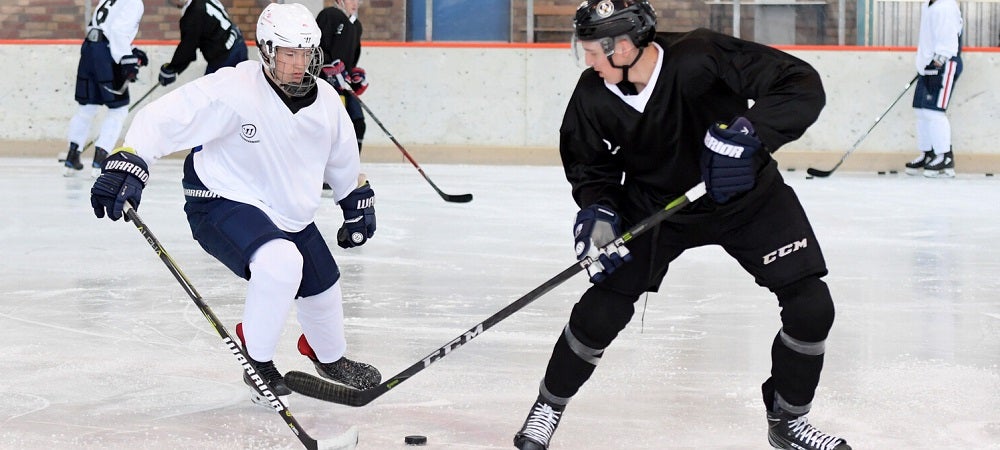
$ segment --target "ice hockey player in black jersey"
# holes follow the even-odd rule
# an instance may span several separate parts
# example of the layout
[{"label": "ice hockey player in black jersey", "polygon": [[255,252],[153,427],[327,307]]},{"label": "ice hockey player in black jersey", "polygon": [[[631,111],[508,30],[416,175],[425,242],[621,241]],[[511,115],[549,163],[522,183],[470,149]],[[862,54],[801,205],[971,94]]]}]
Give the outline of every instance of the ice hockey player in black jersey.
[{"label": "ice hockey player in black jersey", "polygon": [[197,57],[198,49],[207,63],[205,74],[212,73],[223,67],[232,67],[239,63],[248,59],[248,51],[243,36],[236,23],[231,20],[225,8],[220,0],[167,0],[183,12],[179,22],[181,38],[170,62],[163,64],[160,69],[159,78],[160,85],[166,86],[176,81],[178,75],[184,71]]},{"label": "ice hockey player in black jersey", "polygon": [[325,66],[323,72],[325,78],[340,92],[346,108],[354,126],[358,142],[359,151],[361,151],[366,128],[363,111],[357,99],[343,91],[346,87],[340,86],[336,77],[339,73],[356,95],[362,95],[368,86],[366,70],[357,66],[361,55],[361,39],[363,27],[358,15],[360,0],[334,0],[334,5],[321,10],[316,19],[322,33],[320,48],[323,50]]},{"label": "ice hockey player in black jersey", "polygon": [[807,421],[823,365],[826,338],[834,320],[834,304],[822,277],[828,272],[820,247],[796,194],[783,181],[771,153],[800,136],[817,119],[826,99],[820,76],[809,64],[772,48],[703,29],[680,33],[655,33],[655,12],[646,0],[586,0],[574,16],[574,48],[586,66],[569,101],[560,130],[560,155],[579,210],[574,227],[576,257],[597,256],[598,248],[704,180],[708,194],[648,232],[628,242],[627,248],[610,245],[602,251],[600,270],[590,272],[592,284],[576,304],[552,352],[536,398],[521,429],[515,434],[514,445],[521,449],[546,449],[569,401],[590,377],[606,350],[633,317],[636,302],[643,293],[657,291],[671,263],[687,249],[716,244],[777,298],[782,325],[771,344],[771,374],[761,387],[770,444],[777,449],[848,450],[847,441],[820,431]]}]

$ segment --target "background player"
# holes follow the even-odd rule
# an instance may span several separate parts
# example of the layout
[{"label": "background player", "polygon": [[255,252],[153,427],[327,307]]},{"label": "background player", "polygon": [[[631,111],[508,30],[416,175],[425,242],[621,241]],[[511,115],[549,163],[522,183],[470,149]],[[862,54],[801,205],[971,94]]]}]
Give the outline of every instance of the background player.
[{"label": "background player", "polygon": [[963,69],[961,54],[961,36],[963,28],[963,20],[956,0],[932,0],[921,5],[921,19],[915,63],[920,77],[916,85],[913,102],[917,118],[916,125],[918,149],[923,153],[906,165],[906,173],[913,175],[919,174],[922,168],[925,177],[954,177],[954,160],[951,144],[951,129],[949,120],[945,114],[956,82]]},{"label": "background player", "polygon": [[207,63],[205,74],[213,73],[220,68],[233,66],[248,59],[248,52],[243,36],[236,23],[232,21],[220,0],[169,0],[173,5],[182,10],[182,15],[179,20],[180,40],[171,60],[161,66],[158,79],[161,86],[166,86],[176,81],[177,75],[183,72],[196,58],[198,49]]},{"label": "background player", "polygon": [[142,0],[104,0],[97,7],[87,27],[86,36],[81,47],[75,90],[75,99],[80,106],[70,121],[68,133],[69,149],[64,161],[65,175],[69,176],[84,168],[80,161],[81,145],[87,140],[93,120],[101,105],[107,106],[108,110],[95,143],[95,152],[92,165],[96,174],[107,155],[106,149],[115,148],[129,110],[125,107],[130,103],[128,83],[135,82],[140,66],[148,65],[148,58],[144,52],[132,46],[144,11]]},{"label": "background player", "polygon": [[539,394],[513,444],[521,449],[546,449],[569,401],[589,378],[611,343],[633,318],[634,304],[644,292],[657,290],[671,262],[689,248],[718,244],[755,278],[756,283],[774,292],[780,305],[782,327],[773,339],[771,376],[761,386],[770,443],[776,448],[843,450],[851,448],[841,439],[821,432],[806,421],[823,366],[824,344],[834,318],[833,300],[822,278],[828,271],[808,220],[793,190],[785,184],[770,153],[799,136],[816,120],[826,101],[819,74],[806,63],[778,50],[703,29],[685,33],[655,34],[655,12],[646,0],[588,0],[578,8],[574,20],[574,46],[589,68],[583,72],[570,99],[560,130],[560,153],[573,196],[580,208],[574,228],[576,257],[597,256],[598,248],[703,180],[709,194],[624,247],[611,246],[600,257],[603,269],[591,273],[592,286],[581,297],[556,343],[539,388]]},{"label": "background player", "polygon": [[185,211],[194,237],[203,248],[248,283],[243,320],[236,330],[252,363],[276,395],[291,393],[273,362],[278,339],[294,301],[303,333],[298,349],[312,360],[321,375],[361,390],[379,383],[382,377],[374,367],[347,359],[339,268],[314,221],[323,181],[332,186],[343,212],[344,222],[336,239],[343,249],[363,245],[375,233],[374,191],[359,175],[360,162],[353,129],[333,87],[316,81],[322,59],[318,47],[320,33],[310,12],[301,4],[270,4],[261,12],[256,31],[261,62],[247,61],[189,82],[139,110],[126,134],[124,146],[108,157],[91,192],[95,215],[119,219],[126,201],[138,207],[148,175],[147,165],[168,154],[202,144],[202,148],[187,155],[184,164]]},{"label": "background player", "polygon": [[358,148],[361,152],[366,127],[363,111],[358,101],[351,95],[343,92],[336,80],[336,75],[341,74],[356,95],[362,95],[368,86],[365,70],[357,66],[361,53],[362,24],[358,18],[359,0],[334,0],[334,6],[324,8],[317,16],[316,21],[322,33],[321,47],[324,55],[324,61],[327,65],[323,71],[326,78],[340,92],[354,127],[358,142]]}]

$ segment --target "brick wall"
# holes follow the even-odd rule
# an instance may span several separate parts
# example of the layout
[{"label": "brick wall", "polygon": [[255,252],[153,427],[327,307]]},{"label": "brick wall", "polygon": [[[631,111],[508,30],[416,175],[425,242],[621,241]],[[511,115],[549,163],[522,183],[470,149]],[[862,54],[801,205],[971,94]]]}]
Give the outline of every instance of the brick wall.
[{"label": "brick wall", "polygon": [[[86,21],[90,18],[84,16],[87,2],[91,2],[91,12],[98,0],[2,0],[0,7],[0,39],[78,39],[82,37]],[[652,0],[658,15],[658,29],[662,31],[674,31],[705,27],[731,34],[731,6],[710,6],[703,0]],[[364,0],[359,11],[365,29],[364,39],[374,41],[403,41],[405,37],[405,14],[406,0]],[[804,9],[797,23],[797,44],[837,44],[836,1],[830,4]],[[178,9],[166,5],[164,0],[145,1],[146,9],[137,39],[150,40],[178,40],[177,22],[180,16]],[[254,40],[254,26],[259,13],[271,0],[221,0],[249,40]],[[512,42],[525,42],[526,8],[524,0],[512,0]],[[753,39],[753,7],[743,7],[742,37]],[[855,2],[847,2],[848,45],[854,42]],[[569,31],[539,34],[537,41],[568,42]],[[563,25],[570,29],[571,16],[536,19],[539,24]],[[536,5],[576,5],[580,0],[535,0]],[[325,0],[325,5],[330,6],[334,0]]]}]

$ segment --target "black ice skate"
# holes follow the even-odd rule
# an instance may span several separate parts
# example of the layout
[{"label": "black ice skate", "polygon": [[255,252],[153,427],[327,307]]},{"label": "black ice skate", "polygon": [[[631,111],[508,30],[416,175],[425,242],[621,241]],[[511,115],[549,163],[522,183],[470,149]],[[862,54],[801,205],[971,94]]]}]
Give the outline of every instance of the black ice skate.
[{"label": "black ice skate", "polygon": [[936,155],[933,160],[924,167],[923,176],[930,178],[951,178],[955,176],[953,153],[950,151],[942,155]]},{"label": "black ice skate", "polygon": [[781,411],[775,412],[767,411],[768,427],[768,439],[772,447],[780,449],[799,450],[852,450],[846,441],[840,438],[823,433],[809,424],[805,416],[795,416]]},{"label": "black ice skate", "polygon": [[381,374],[376,368],[368,364],[354,361],[344,357],[330,363],[321,363],[303,334],[299,336],[298,347],[300,353],[309,358],[313,363],[317,371],[321,376],[341,384],[360,390],[368,389],[377,386],[381,381]]},{"label": "black ice skate", "polygon": [[80,147],[75,143],[70,143],[68,152],[64,162],[65,169],[64,172],[64,176],[70,176],[83,169],[83,165],[80,161],[80,153],[78,149]]},{"label": "black ice skate", "polygon": [[934,154],[932,149],[924,152],[919,156],[913,160],[905,164],[906,169],[905,172],[909,175],[919,175],[924,167],[934,159]]},{"label": "black ice skate", "polygon": [[[253,403],[271,408],[275,399],[269,397],[262,392],[258,384],[257,377],[267,385],[271,394],[280,397],[283,402],[287,405],[287,398],[292,392],[287,386],[282,375],[276,368],[273,361],[260,362],[252,359],[247,353],[247,358],[249,363],[255,370],[257,376],[251,377],[245,370],[243,378],[245,383],[251,388],[250,399]],[[243,332],[242,323],[238,323],[236,327],[236,333],[243,347],[246,352],[246,346]]]},{"label": "black ice skate", "polygon": [[542,450],[547,449],[552,436],[561,418],[565,405],[552,404],[540,395],[530,411],[520,431],[515,434],[514,441],[514,446],[521,450]]},{"label": "black ice skate", "polygon": [[92,177],[96,178],[100,176],[103,164],[109,153],[104,149],[100,147],[96,147],[94,156],[92,164]]}]

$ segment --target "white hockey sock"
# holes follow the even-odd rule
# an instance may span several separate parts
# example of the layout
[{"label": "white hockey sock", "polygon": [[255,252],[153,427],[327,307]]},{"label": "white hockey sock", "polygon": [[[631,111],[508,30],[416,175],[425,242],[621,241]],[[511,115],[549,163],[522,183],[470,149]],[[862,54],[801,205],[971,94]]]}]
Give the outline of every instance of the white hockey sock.
[{"label": "white hockey sock", "polygon": [[346,350],[346,341],[344,331],[344,322],[341,287],[339,281],[322,293],[313,296],[301,298],[296,301],[298,312],[298,320],[309,343],[320,362],[327,363],[333,362],[341,358]]},{"label": "white hockey sock", "polygon": [[110,153],[115,148],[128,114],[128,110],[125,106],[117,108],[109,109],[103,121],[99,135],[95,143],[96,147],[102,148]]},{"label": "white hockey sock", "polygon": [[925,109],[917,109],[918,124],[917,131],[918,145],[920,149],[926,149],[933,148],[936,155],[942,155],[950,151],[951,145],[951,130],[950,123],[944,112]]},{"label": "white hockey sock", "polygon": [[275,239],[264,244],[254,253],[250,260],[251,276],[248,285],[243,320],[243,328],[247,354],[254,360],[264,362],[273,360],[274,353],[301,279],[303,259],[294,243],[284,239]]},{"label": "white hockey sock", "polygon": [[99,105],[80,105],[77,111],[71,119],[69,125],[69,129],[67,135],[68,142],[75,143],[82,148],[87,140],[92,122],[98,110]]}]

